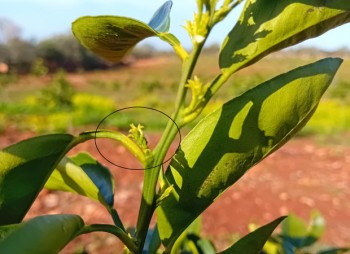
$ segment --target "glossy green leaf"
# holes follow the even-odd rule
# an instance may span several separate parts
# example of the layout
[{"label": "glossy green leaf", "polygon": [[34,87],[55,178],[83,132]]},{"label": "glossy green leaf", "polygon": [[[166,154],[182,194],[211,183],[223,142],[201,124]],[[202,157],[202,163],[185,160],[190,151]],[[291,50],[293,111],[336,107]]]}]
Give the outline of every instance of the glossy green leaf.
[{"label": "glossy green leaf", "polygon": [[272,222],[261,227],[250,233],[242,238],[237,242],[229,248],[224,251],[219,253],[220,254],[234,254],[238,253],[251,254],[259,254],[261,250],[262,250],[264,245],[272,233],[285,217],[280,217]]},{"label": "glossy green leaf", "polygon": [[83,220],[77,215],[48,215],[44,216],[40,216],[20,224],[0,242],[0,253],[32,254],[56,254],[73,239],[77,236],[78,232],[83,228],[84,224]]},{"label": "glossy green leaf", "polygon": [[71,159],[65,158],[60,162],[58,166],[53,172],[46,184],[45,188],[53,190],[58,190],[76,193],[98,201],[108,208],[109,207],[113,207],[114,199],[114,181],[113,177],[108,169],[100,164],[93,158],[89,155],[85,153],[81,153]]},{"label": "glossy green leaf", "polygon": [[159,32],[166,32],[169,30],[170,26],[170,17],[169,17],[172,5],[172,1],[166,1],[156,12],[153,16],[148,24],[151,27],[156,31]]},{"label": "glossy green leaf", "polygon": [[341,59],[328,58],[296,69],[281,75],[256,87],[240,96],[226,103],[220,108],[207,116],[195,126],[182,142],[181,149],[177,152],[165,174],[169,187],[172,185],[173,191],[161,201],[156,210],[159,231],[163,243],[167,246],[171,246],[175,240],[188,225],[211,204],[225,190],[234,183],[250,168],[266,157],[285,143],[305,125],[316,109],[322,95],[328,87],[341,63]]},{"label": "glossy green leaf", "polygon": [[247,0],[243,11],[238,21],[224,41],[220,54],[220,68],[232,74],[232,73],[257,61],[270,53],[296,44],[307,39],[318,36],[333,28],[341,25],[350,21],[350,6],[348,2],[343,0],[322,1],[318,0],[304,0],[300,1],[290,0],[279,1],[261,0]]},{"label": "glossy green leaf", "polygon": [[170,23],[169,15],[172,3],[171,1],[167,1],[155,14],[148,25],[143,22],[131,18],[116,16],[86,16],[78,18],[72,25],[72,32],[82,45],[101,57],[112,62],[117,62],[121,60],[136,44],[142,40],[152,36],[161,36],[161,39],[168,42],[174,46],[174,39],[163,35],[169,28]]},{"label": "glossy green leaf", "polygon": [[21,221],[29,209],[48,178],[58,163],[67,151],[68,148],[74,137],[67,134],[52,134],[28,139],[8,147],[0,151],[0,225],[15,224]]}]

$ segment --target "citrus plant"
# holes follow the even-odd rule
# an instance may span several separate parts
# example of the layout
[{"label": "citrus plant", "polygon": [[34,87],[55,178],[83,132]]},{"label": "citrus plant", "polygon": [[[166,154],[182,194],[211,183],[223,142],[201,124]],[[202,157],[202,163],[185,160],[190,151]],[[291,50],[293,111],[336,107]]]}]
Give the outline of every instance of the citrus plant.
[{"label": "citrus plant", "polygon": [[[220,70],[215,78],[206,84],[194,72],[199,56],[212,29],[243,1],[239,0],[197,0],[197,10],[192,21],[188,21],[185,26],[192,41],[193,48],[188,52],[174,35],[169,33],[171,1],[165,2],[156,12],[148,24],[131,18],[116,16],[88,16],[77,19],[72,26],[73,33],[80,43],[101,57],[113,62],[119,61],[139,42],[148,37],[155,36],[169,44],[182,62],[182,68],[177,97],[174,101],[174,110],[158,144],[153,150],[149,148],[140,125],[131,125],[130,135],[110,130],[87,131],[75,136],[68,134],[56,134],[34,137],[2,149],[0,155],[0,253],[56,253],[77,236],[97,231],[109,232],[119,238],[124,244],[128,253],[175,253],[177,242],[186,228],[228,188],[243,176],[247,170],[274,152],[295,135],[313,115],[322,96],[330,84],[342,61],[338,58],[328,58],[291,70],[261,84],[222,105],[219,109],[204,117],[187,135],[167,168],[163,169],[162,164],[168,150],[178,131],[200,116],[203,109],[220,88],[236,72],[253,64],[271,53],[288,47],[318,35],[350,21],[350,5],[344,0],[285,0],[281,1],[261,0],[247,0],[238,21],[222,43],[218,61]],[[117,141],[133,154],[145,170],[143,187],[138,219],[134,233],[129,233],[125,228],[114,206],[114,181],[109,170],[88,154],[79,154],[73,157],[65,156],[72,148],[86,141],[101,138],[109,138]],[[54,190],[70,191],[94,199],[107,209],[114,221],[114,225],[86,225],[79,215],[45,215],[23,222],[24,217],[39,193],[44,187]],[[250,233],[220,253],[259,253],[272,232],[285,217],[281,217]],[[150,220],[155,213],[157,222],[156,228],[150,231]],[[145,246],[147,233],[152,233],[151,241]],[[206,253],[215,253],[210,247]]]}]

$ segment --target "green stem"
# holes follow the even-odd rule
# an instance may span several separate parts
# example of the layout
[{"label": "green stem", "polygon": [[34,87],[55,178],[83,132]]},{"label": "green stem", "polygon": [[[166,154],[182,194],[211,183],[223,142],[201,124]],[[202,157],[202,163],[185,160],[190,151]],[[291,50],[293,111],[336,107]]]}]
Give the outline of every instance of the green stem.
[{"label": "green stem", "polygon": [[221,73],[214,78],[204,96],[204,98],[199,108],[190,114],[186,115],[183,120],[185,125],[189,123],[198,117],[201,113],[210,100],[216,93],[223,84],[230,78],[232,74],[227,72],[223,73]]},{"label": "green stem", "polygon": [[83,228],[78,234],[79,235],[85,234],[93,232],[105,232],[110,233],[114,235],[120,239],[129,250],[135,253],[138,251],[138,247],[135,243],[133,239],[129,237],[127,233],[126,233],[120,228],[107,224],[91,224],[93,225],[88,225]]},{"label": "green stem", "polygon": [[[139,253],[141,253],[153,213],[156,207],[155,205],[156,187],[161,167],[161,165],[172,142],[176,136],[178,129],[171,120],[169,120],[165,130],[157,146],[153,151],[154,157],[153,166],[158,166],[145,171],[144,182],[140,207],[136,230],[136,238],[139,244]],[[176,101],[175,112],[172,117],[175,122],[182,126],[181,110],[184,106],[186,97],[187,90],[186,86],[188,79],[190,79],[192,75],[199,56],[205,42],[205,41],[195,45],[193,50],[189,57],[184,61],[182,71],[182,76],[180,80],[180,84]]]},{"label": "green stem", "polygon": [[116,226],[120,228],[124,231],[126,232],[125,228],[122,222],[116,209],[113,208],[109,211],[112,217],[113,221]]},{"label": "green stem", "polygon": [[94,131],[84,132],[77,136],[70,145],[69,149],[70,149],[77,145],[86,141],[98,138],[108,138],[113,139],[119,142],[128,150],[145,166],[146,162],[146,157],[141,148],[127,136],[119,132],[110,131],[106,130],[103,130],[99,131]]}]

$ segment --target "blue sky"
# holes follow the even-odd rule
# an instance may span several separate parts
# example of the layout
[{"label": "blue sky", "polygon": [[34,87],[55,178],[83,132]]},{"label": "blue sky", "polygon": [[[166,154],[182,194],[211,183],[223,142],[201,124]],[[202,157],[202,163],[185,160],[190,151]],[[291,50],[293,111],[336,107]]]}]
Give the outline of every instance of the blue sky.
[{"label": "blue sky", "polygon": [[[70,23],[80,16],[89,15],[115,15],[132,17],[143,21],[148,22],[154,12],[165,0],[59,0],[0,0],[0,17],[5,17],[11,20],[22,28],[22,37],[29,39],[33,39],[40,40],[55,35],[70,32]],[[183,43],[186,47],[190,47],[190,41],[185,31],[181,26],[184,25],[184,21],[192,18],[193,13],[195,9],[195,0],[173,0],[173,7],[171,17],[171,27],[170,32],[174,33]],[[322,35],[321,37],[303,42],[300,46],[314,46],[326,50],[333,50],[343,47],[350,49],[350,25],[348,24]],[[214,30],[209,39],[209,43],[214,42],[220,42],[230,30],[235,22],[242,7],[241,5],[222,23]],[[152,39],[145,42],[157,45],[160,47],[166,47],[163,43],[157,40]]]}]

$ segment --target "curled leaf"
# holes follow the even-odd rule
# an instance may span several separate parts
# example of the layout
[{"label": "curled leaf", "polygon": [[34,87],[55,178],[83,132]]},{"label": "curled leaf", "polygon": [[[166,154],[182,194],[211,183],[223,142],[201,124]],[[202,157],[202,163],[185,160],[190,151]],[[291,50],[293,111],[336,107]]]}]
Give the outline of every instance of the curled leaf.
[{"label": "curled leaf", "polygon": [[169,42],[174,47],[181,47],[178,42],[174,41],[174,36],[164,36],[168,30],[170,25],[170,20],[169,16],[172,5],[172,1],[167,1],[156,12],[148,24],[138,20],[126,17],[116,16],[86,16],[78,18],[72,25],[72,30],[75,37],[79,40],[82,45],[104,59],[113,62],[118,62],[139,42],[149,37],[158,36],[163,40]]}]

